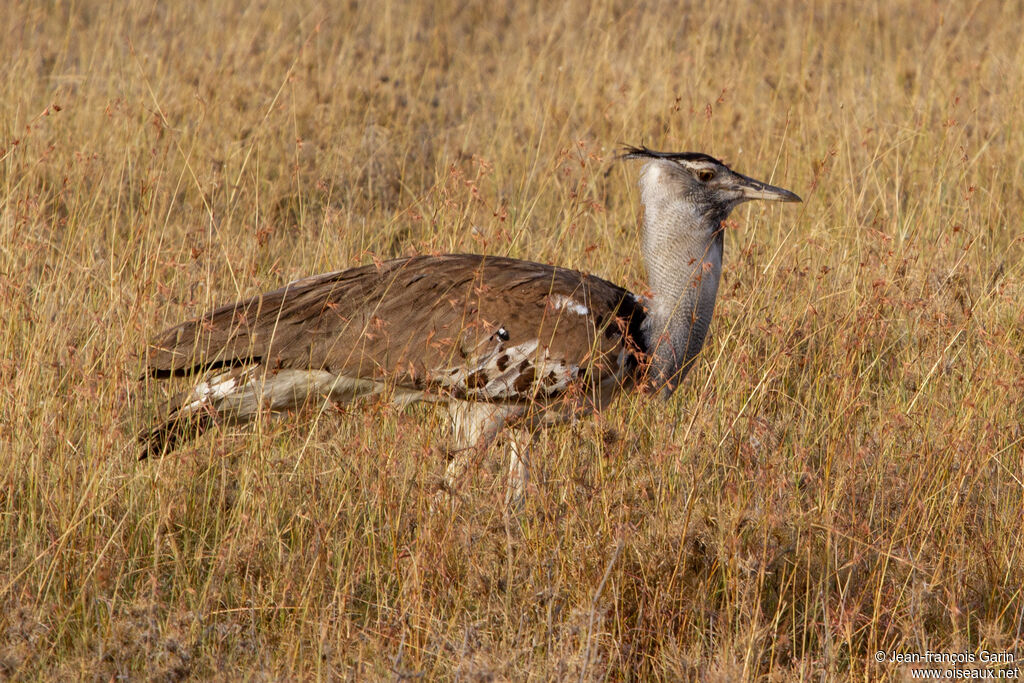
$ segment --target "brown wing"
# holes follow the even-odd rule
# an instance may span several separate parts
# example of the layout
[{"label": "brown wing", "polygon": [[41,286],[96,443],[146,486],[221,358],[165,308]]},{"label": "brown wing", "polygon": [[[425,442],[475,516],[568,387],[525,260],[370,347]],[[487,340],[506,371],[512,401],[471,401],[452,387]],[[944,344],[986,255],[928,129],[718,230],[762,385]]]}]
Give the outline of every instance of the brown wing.
[{"label": "brown wing", "polygon": [[643,310],[632,294],[602,279],[565,269],[507,258],[472,255],[419,256],[310,277],[273,292],[225,306],[167,331],[152,345],[148,372],[157,377],[188,374],[208,369],[261,363],[270,369],[324,369],[336,375],[394,382],[399,386],[423,390],[437,389],[468,397],[509,399],[537,392],[556,394],[578,377],[598,382],[631,369]]}]

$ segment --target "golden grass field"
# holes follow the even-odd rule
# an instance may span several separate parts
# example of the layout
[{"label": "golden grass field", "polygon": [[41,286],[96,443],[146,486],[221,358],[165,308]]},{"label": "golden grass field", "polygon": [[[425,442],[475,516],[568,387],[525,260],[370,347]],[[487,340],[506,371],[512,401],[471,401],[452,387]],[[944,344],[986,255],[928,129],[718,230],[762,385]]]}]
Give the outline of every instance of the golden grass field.
[{"label": "golden grass field", "polygon": [[[14,4],[0,22],[0,678],[56,680],[816,680],[910,679],[911,665],[875,661],[874,652],[1013,652],[1017,662],[988,668],[1024,670],[1024,232],[1024,7],[1020,2],[712,3],[461,2],[411,3],[220,2],[207,4],[81,1]],[[175,385],[139,381],[146,341],[172,323],[305,275],[412,253],[463,251],[503,254],[578,268],[640,290],[638,164],[613,160],[620,143],[711,153],[741,172],[796,191],[804,205],[745,204],[729,221],[724,277],[710,339],[698,367],[670,402],[628,396],[598,418],[548,430],[539,441],[527,503],[518,518],[504,516],[501,448],[474,470],[453,513],[428,511],[443,468],[444,416],[428,407],[346,406],[212,432],[158,462],[137,462],[134,439]]]}]

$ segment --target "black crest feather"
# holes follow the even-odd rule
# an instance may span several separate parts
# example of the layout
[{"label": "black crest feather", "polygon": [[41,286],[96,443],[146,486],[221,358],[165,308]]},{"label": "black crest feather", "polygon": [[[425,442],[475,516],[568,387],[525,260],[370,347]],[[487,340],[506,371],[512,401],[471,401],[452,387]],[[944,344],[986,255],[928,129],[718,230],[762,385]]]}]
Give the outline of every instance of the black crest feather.
[{"label": "black crest feather", "polygon": [[622,149],[617,157],[623,160],[648,158],[657,159],[678,160],[695,162],[700,161],[725,165],[722,162],[704,153],[692,152],[663,152],[652,150],[643,145],[638,147],[626,145]]}]

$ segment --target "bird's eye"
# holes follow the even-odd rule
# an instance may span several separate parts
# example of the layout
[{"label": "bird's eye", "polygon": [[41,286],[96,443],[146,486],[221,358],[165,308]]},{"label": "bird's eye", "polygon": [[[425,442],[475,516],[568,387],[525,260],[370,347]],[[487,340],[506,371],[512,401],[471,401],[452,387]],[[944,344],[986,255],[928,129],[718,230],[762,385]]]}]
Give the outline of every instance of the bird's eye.
[{"label": "bird's eye", "polygon": [[715,177],[715,171],[708,169],[701,169],[696,172],[697,178],[703,182],[707,182],[711,180]]}]

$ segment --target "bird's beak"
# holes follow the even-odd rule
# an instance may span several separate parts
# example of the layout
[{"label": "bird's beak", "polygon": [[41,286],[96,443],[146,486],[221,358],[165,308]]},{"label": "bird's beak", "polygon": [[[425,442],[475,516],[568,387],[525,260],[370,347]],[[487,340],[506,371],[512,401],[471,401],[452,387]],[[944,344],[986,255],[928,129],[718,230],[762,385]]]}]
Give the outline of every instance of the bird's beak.
[{"label": "bird's beak", "polygon": [[740,178],[736,185],[736,189],[740,191],[742,200],[761,200],[787,202],[802,202],[802,199],[794,193],[785,189],[764,183],[745,176],[740,175]]}]

